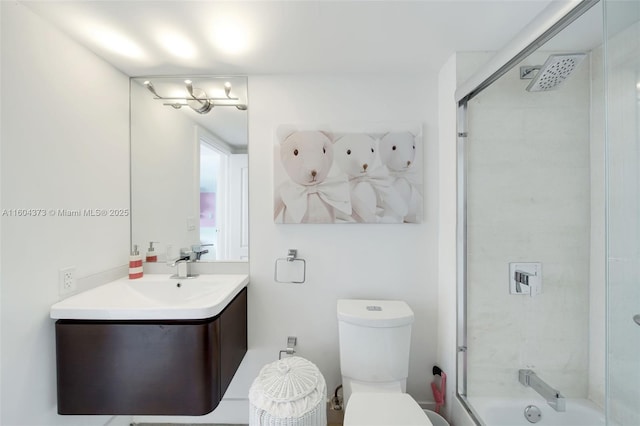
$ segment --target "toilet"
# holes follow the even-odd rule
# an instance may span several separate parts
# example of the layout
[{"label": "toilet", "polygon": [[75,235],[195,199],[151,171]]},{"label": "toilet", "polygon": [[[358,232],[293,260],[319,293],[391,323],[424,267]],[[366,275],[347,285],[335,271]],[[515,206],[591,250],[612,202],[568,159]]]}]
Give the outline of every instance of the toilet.
[{"label": "toilet", "polygon": [[433,426],[428,416],[411,396],[405,393],[408,373],[411,327],[414,320],[413,312],[405,301],[340,299],[337,303],[337,311],[339,331],[340,366],[341,370],[345,411],[344,426]]}]

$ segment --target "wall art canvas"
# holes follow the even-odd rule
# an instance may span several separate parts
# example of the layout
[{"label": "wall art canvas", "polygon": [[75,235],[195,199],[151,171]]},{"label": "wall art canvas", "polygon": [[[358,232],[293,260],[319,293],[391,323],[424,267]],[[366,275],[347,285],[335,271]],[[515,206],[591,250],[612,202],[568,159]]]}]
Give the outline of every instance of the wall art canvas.
[{"label": "wall art canvas", "polygon": [[422,220],[423,209],[422,136],[421,125],[367,126],[356,129],[333,129],[283,125],[277,128],[274,148],[274,221],[278,223],[417,223]]}]

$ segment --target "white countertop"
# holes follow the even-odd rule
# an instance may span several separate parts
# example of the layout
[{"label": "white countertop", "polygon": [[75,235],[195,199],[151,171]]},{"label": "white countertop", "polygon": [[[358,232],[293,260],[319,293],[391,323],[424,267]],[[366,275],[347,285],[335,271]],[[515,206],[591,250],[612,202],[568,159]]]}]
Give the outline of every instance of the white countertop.
[{"label": "white countertop", "polygon": [[77,294],[52,305],[49,316],[54,319],[103,320],[147,320],[160,319],[169,320],[192,319],[203,319],[217,316],[249,282],[249,276],[245,274],[204,274],[192,279],[173,279],[167,274],[147,274],[140,279],[131,280],[126,277]]}]

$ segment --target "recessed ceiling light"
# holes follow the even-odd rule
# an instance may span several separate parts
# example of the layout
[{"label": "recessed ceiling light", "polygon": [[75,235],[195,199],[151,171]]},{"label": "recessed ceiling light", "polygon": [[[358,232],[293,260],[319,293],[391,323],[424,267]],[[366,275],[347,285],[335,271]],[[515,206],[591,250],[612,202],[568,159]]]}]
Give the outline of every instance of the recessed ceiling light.
[{"label": "recessed ceiling light", "polygon": [[214,44],[223,52],[231,54],[240,54],[246,52],[249,47],[249,39],[247,30],[243,26],[236,22],[226,20],[214,25]]},{"label": "recessed ceiling light", "polygon": [[189,59],[196,57],[197,51],[193,43],[185,37],[175,32],[162,32],[158,38],[160,43],[165,50],[178,58]]},{"label": "recessed ceiling light", "polygon": [[91,35],[94,40],[104,48],[127,57],[136,59],[144,57],[144,51],[135,43],[130,39],[114,30],[103,28],[91,28]]}]

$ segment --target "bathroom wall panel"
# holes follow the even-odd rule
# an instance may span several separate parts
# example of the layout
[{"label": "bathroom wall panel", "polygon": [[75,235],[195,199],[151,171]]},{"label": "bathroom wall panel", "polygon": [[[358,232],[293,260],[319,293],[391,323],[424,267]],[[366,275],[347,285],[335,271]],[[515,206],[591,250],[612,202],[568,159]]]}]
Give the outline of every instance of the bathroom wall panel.
[{"label": "bathroom wall panel", "polygon": [[[331,393],[340,382],[336,303],[339,298],[399,299],[407,301],[415,313],[407,390],[419,401],[433,401],[430,387],[431,369],[437,358],[438,266],[438,116],[437,71],[415,73],[408,71],[395,73],[249,76],[250,244],[251,299],[249,303],[249,347],[273,357],[283,348],[289,335],[298,337],[297,354],[316,363],[327,380],[327,386]],[[273,223],[273,158],[277,127],[283,123],[325,127],[330,131],[343,125],[366,127],[370,123],[422,123],[424,139],[424,219],[422,223],[397,225],[368,224],[286,225]],[[298,256],[307,260],[307,280],[303,285],[274,283],[274,259],[285,256],[289,248],[298,248]]]},{"label": "bathroom wall panel", "polygon": [[79,416],[64,418],[56,414],[54,323],[48,316],[49,307],[59,300],[58,269],[74,265],[79,279],[124,265],[128,262],[129,217],[63,217],[50,215],[51,209],[129,208],[128,77],[42,19],[20,2],[0,2],[1,12],[1,138],[1,188],[3,209],[45,209],[47,217],[2,217],[1,296],[1,408],[0,425],[104,425],[110,418],[103,416]]}]

